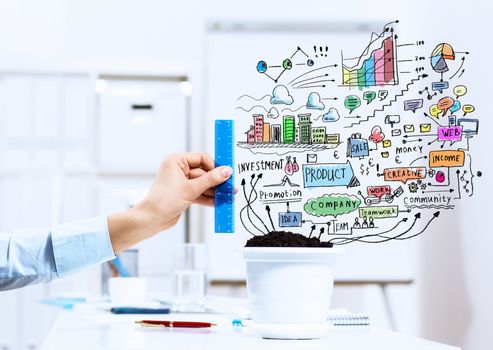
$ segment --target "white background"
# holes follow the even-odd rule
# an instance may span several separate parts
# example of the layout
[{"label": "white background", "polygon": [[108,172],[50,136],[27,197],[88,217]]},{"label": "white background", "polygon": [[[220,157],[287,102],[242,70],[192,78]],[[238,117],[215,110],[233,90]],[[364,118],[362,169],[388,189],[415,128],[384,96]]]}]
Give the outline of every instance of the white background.
[{"label": "white background", "polygon": [[[478,184],[478,190],[474,200],[460,203],[454,211],[440,217],[441,226],[419,240],[419,257],[417,283],[410,293],[417,303],[409,305],[407,298],[396,299],[395,304],[404,314],[409,313],[412,326],[403,321],[402,329],[429,338],[472,349],[488,349],[493,343],[491,328],[493,270],[491,220],[489,216],[492,191],[490,176],[493,167],[489,153],[490,143],[488,132],[493,127],[489,111],[492,78],[491,61],[493,54],[489,38],[492,7],[487,1],[467,1],[431,2],[423,0],[411,2],[381,1],[350,1],[338,2],[316,1],[290,2],[284,1],[268,2],[257,0],[232,4],[228,1],[191,1],[171,2],[146,0],[140,1],[64,1],[60,0],[32,1],[22,0],[10,1],[2,0],[0,4],[0,67],[2,71],[16,69],[60,69],[75,67],[82,72],[99,71],[113,72],[124,71],[162,73],[190,76],[193,84],[191,141],[193,150],[203,149],[204,140],[200,126],[203,115],[201,99],[203,37],[206,18],[253,20],[306,21],[346,20],[350,21],[399,19],[414,22],[425,38],[435,41],[455,39],[466,44],[472,53],[468,59],[468,74],[472,76],[471,85],[477,87],[469,93],[475,103],[481,123],[481,134],[474,145],[476,166],[482,169],[484,177]],[[1,214],[19,222],[20,227],[43,220],[49,224],[52,219],[46,208],[51,206],[50,194],[46,193],[46,179],[40,174],[33,184],[34,194],[26,188],[18,188],[17,179],[5,177],[1,191],[2,208],[8,208]],[[16,339],[39,296],[26,290],[1,294],[0,299],[0,339]],[[35,212],[20,212],[7,204],[22,193],[32,200]],[[194,232],[200,232],[201,216],[199,212],[191,224]],[[25,335],[16,342],[18,349],[25,349],[29,336]],[[86,214],[82,208],[73,208],[73,217]],[[36,105],[19,104],[20,119],[24,108],[35,108]],[[11,321],[19,313],[26,315],[19,321]],[[10,164],[23,161],[17,155]],[[37,321],[42,321],[42,314],[33,316]],[[36,332],[36,337],[42,336],[42,332]],[[39,345],[40,339],[33,339]]]}]

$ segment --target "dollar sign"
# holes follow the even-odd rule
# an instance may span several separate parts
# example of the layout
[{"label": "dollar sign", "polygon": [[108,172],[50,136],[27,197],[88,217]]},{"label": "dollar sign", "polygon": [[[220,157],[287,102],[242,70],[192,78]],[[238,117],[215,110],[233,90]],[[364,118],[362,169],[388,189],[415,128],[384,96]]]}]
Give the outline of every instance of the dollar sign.
[{"label": "dollar sign", "polygon": [[287,158],[287,163],[284,170],[287,175],[292,175],[293,173],[293,165],[290,158],[292,157],[287,156],[289,157],[285,157]]},{"label": "dollar sign", "polygon": [[293,173],[299,171],[299,166],[296,160],[296,157],[293,157],[293,161],[292,166]]}]

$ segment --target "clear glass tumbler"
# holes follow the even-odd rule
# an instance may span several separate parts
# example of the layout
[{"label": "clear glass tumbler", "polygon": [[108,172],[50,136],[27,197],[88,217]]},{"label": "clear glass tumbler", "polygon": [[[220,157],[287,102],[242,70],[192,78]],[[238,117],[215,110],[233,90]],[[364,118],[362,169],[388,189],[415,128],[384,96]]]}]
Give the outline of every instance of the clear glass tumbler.
[{"label": "clear glass tumbler", "polygon": [[184,243],[186,244],[178,244],[175,248],[173,281],[174,286],[173,303],[172,310],[178,312],[201,312],[205,310],[206,274],[205,275],[206,265],[206,250],[204,244]]}]

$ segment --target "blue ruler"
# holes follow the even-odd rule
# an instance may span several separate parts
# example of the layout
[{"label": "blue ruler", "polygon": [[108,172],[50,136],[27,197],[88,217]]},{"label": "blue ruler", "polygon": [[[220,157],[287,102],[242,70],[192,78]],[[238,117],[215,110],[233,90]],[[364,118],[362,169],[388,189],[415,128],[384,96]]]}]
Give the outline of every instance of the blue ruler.
[{"label": "blue ruler", "polygon": [[[215,233],[234,233],[234,178],[232,175],[227,181],[215,188],[215,202],[214,206],[215,212]],[[231,167],[234,173],[234,120],[215,120],[215,158],[216,166],[222,166],[226,165]]]}]

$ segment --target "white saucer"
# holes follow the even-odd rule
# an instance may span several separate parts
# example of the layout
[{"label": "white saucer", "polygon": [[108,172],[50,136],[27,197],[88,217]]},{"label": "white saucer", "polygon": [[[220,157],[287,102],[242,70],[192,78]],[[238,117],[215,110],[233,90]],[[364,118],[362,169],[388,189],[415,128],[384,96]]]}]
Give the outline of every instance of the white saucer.
[{"label": "white saucer", "polygon": [[329,330],[334,327],[330,323],[318,324],[276,324],[256,323],[252,323],[251,327],[257,331],[263,338],[270,339],[316,339],[325,336]]}]

